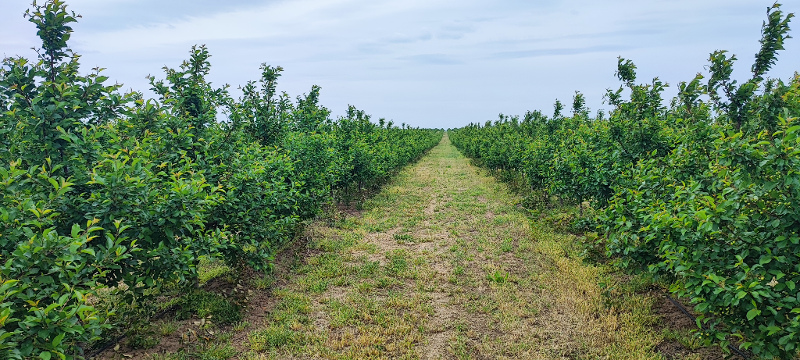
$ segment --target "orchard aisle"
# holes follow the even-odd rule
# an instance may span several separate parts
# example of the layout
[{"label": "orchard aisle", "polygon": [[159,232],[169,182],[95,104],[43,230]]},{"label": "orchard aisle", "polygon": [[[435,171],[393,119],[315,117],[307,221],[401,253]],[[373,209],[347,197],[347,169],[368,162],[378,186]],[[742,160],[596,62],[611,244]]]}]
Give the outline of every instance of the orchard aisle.
[{"label": "orchard aisle", "polygon": [[594,358],[635,359],[660,358],[651,352],[658,338],[628,324],[637,311],[621,314],[606,309],[599,285],[601,270],[581,263],[569,238],[535,227],[515,205],[519,200],[494,179],[475,168],[451,145],[446,134],[441,143],[416,164],[406,168],[377,196],[366,202],[364,212],[331,225],[316,224],[307,229],[309,255],[289,276],[286,283],[273,289],[274,304],[261,323],[250,324],[246,336],[237,336],[241,359],[276,358],[320,358],[343,359],[383,358],[436,359],[467,358],[526,358],[557,359]]}]

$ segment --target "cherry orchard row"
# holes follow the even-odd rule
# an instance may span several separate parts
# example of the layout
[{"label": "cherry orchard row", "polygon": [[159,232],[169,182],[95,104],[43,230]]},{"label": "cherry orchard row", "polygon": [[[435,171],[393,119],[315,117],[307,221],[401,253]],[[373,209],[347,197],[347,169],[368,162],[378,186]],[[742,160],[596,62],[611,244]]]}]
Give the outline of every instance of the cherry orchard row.
[{"label": "cherry orchard row", "polygon": [[99,289],[108,289],[127,304],[138,304],[165,286],[192,286],[198,282],[197,265],[202,258],[220,258],[233,268],[269,269],[276,250],[294,236],[303,220],[317,216],[326,204],[351,200],[390,178],[399,168],[419,158],[440,141],[443,131],[400,127],[381,119],[377,124],[352,106],[344,118],[332,119],[329,111],[318,103],[319,86],[294,100],[276,90],[282,68],[262,65],[262,79],[243,85],[243,97],[234,100],[224,88],[215,88],[206,79],[211,67],[206,47],[192,47],[190,58],[177,68],[165,68],[165,79],[149,79],[157,99],[145,99],[141,93],[120,93],[120,85],[108,85],[99,68],[87,74],[80,71],[79,57],[66,46],[77,16],[58,0],[35,6],[25,15],[36,25],[42,42],[38,59],[6,58],[0,68],[0,319],[0,359],[82,358],[83,349],[126,318],[112,307],[94,307]]},{"label": "cherry orchard row", "polygon": [[661,95],[666,85],[655,78],[650,84],[636,85],[636,69],[631,61],[620,58],[616,76],[624,83],[617,91],[609,90],[605,98],[615,108],[606,116],[590,117],[580,93],[575,94],[572,117],[562,116],[563,105],[557,101],[555,114],[550,118],[539,112],[527,113],[523,119],[501,116],[500,120],[449,131],[450,140],[467,156],[502,175],[522,182],[531,193],[546,202],[555,197],[581,205],[590,204],[590,212],[576,224],[597,235],[594,245],[623,267],[647,271],[674,281],[671,292],[690,298],[699,314],[698,332],[704,340],[727,346],[732,340],[761,358],[795,359],[800,339],[800,184],[800,79],[797,75],[788,82],[765,78],[765,74],[776,61],[788,33],[791,14],[783,14],[778,3],[769,9],[762,31],[761,47],[751,68],[753,77],[741,84],[730,78],[735,57],[721,50],[711,54],[707,81],[702,75],[679,85],[679,95],[666,107]]}]

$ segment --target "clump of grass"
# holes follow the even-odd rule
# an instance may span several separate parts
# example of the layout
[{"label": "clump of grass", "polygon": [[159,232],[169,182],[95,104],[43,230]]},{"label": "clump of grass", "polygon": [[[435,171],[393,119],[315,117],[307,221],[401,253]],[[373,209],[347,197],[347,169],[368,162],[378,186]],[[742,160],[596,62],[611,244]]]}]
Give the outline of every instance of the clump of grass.
[{"label": "clump of grass", "polygon": [[201,360],[225,360],[231,358],[237,354],[237,350],[229,344],[223,344],[215,343],[217,344],[212,344],[198,353],[196,358],[198,358]]},{"label": "clump of grass", "polygon": [[189,359],[188,355],[184,352],[179,352],[181,353],[165,354],[153,354],[147,359],[150,360],[187,360]]},{"label": "clump of grass", "polygon": [[166,354],[154,354],[149,357],[148,360],[227,360],[237,355],[237,351],[229,344],[214,343],[207,346],[201,347],[190,351],[182,350],[176,353]]},{"label": "clump of grass", "polygon": [[512,238],[508,238],[504,240],[500,247],[501,251],[505,253],[510,252],[513,250],[513,240]]},{"label": "clump of grass", "polygon": [[178,319],[186,319],[195,316],[202,318],[211,318],[214,323],[220,325],[231,324],[242,320],[241,307],[237,304],[227,299],[220,295],[202,290],[197,290],[185,296],[180,298],[176,305],[180,307],[177,313]]},{"label": "clump of grass", "polygon": [[458,265],[454,267],[453,271],[453,275],[463,275],[465,272],[464,266],[460,265]]},{"label": "clump of grass", "polygon": [[361,278],[373,278],[377,274],[380,267],[380,262],[376,261],[365,261],[363,265],[358,268],[358,273]]},{"label": "clump of grass", "polygon": [[226,265],[221,261],[216,260],[211,258],[204,257],[200,259],[198,267],[198,278],[201,285],[206,283],[211,280],[224,275],[231,273],[231,268]]},{"label": "clump of grass", "polygon": [[328,307],[331,319],[331,326],[335,328],[341,327],[345,325],[354,323],[354,322],[358,315],[357,309],[350,304],[345,303],[338,301],[331,301]]},{"label": "clump of grass", "polygon": [[162,336],[166,336],[170,335],[174,333],[178,330],[179,326],[178,322],[173,321],[169,321],[161,324],[159,328],[159,334]]},{"label": "clump of grass", "polygon": [[233,331],[242,331],[247,328],[251,326],[251,325],[249,322],[245,321],[241,321],[237,323],[232,326]]},{"label": "clump of grass", "polygon": [[263,329],[249,334],[250,349],[257,352],[263,352],[283,347],[289,345],[302,345],[304,340],[301,334],[285,326],[278,324],[273,324]]},{"label": "clump of grass", "polygon": [[154,347],[160,343],[160,337],[156,335],[155,331],[151,325],[134,326],[127,334],[127,342],[128,346],[134,349],[148,349]]},{"label": "clump of grass", "polygon": [[664,328],[662,331],[662,336],[663,334],[665,340],[675,341],[679,343],[688,349],[693,350],[697,350],[703,346],[702,341],[697,335],[688,330],[676,330],[668,328]]},{"label": "clump of grass", "polygon": [[275,281],[275,280],[274,276],[267,274],[268,275],[261,276],[252,280],[251,283],[255,288],[261,290],[265,290],[270,288],[274,285]]},{"label": "clump of grass", "polygon": [[398,275],[408,269],[408,264],[407,257],[405,252],[401,250],[396,250],[386,256],[390,263],[386,265],[386,270],[388,274],[393,275]]},{"label": "clump of grass", "polygon": [[398,243],[412,243],[416,242],[414,237],[412,235],[408,234],[394,234],[393,237]]},{"label": "clump of grass", "polygon": [[496,271],[487,274],[487,280],[498,284],[502,284],[507,282],[509,278],[509,273],[507,272],[503,272],[498,270],[494,270]]}]

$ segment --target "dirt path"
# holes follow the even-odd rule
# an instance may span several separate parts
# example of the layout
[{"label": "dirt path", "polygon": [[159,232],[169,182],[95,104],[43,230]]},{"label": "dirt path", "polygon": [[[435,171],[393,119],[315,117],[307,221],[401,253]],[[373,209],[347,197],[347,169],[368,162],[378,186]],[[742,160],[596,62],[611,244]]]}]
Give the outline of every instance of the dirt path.
[{"label": "dirt path", "polygon": [[500,184],[468,163],[446,138],[420,162],[406,169],[374,199],[368,201],[362,214],[329,226],[318,224],[308,228],[310,254],[286,284],[274,290],[275,306],[262,323],[250,325],[241,359],[302,358],[351,359],[376,358],[437,359],[496,359],[661,358],[650,351],[656,339],[629,324],[636,311],[621,313],[605,305],[598,283],[603,275],[599,269],[584,264],[572,254],[570,239],[536,228],[514,205],[518,200]]}]

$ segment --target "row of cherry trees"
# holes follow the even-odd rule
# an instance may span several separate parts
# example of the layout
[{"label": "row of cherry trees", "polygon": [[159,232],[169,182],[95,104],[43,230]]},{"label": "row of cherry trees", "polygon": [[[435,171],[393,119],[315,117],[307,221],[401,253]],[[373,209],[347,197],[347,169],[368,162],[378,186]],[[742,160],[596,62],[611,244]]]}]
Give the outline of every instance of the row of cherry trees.
[{"label": "row of cherry trees", "polygon": [[210,72],[209,51],[203,46],[192,47],[189,59],[177,68],[165,68],[164,79],[149,78],[156,99],[146,99],[140,92],[120,93],[120,85],[109,85],[99,68],[85,74],[79,67],[79,57],[67,45],[76,17],[61,0],[51,0],[33,7],[26,15],[36,26],[42,42],[38,59],[6,58],[0,68],[0,315],[0,359],[81,359],[85,346],[98,339],[122,317],[113,308],[96,308],[91,300],[103,288],[111,289],[129,304],[143,300],[165,286],[193,286],[198,280],[197,266],[201,258],[220,258],[233,268],[268,269],[277,249],[294,236],[303,220],[317,216],[324,204],[350,199],[365,190],[380,185],[404,165],[415,160],[440,141],[442,131],[399,127],[383,120],[373,124],[369,116],[351,106],[346,116],[335,120],[318,101],[320,87],[294,99],[276,90],[282,68],[262,65],[262,79],[243,85],[241,98],[233,99],[225,87],[216,88],[205,79]]},{"label": "row of cherry trees", "polygon": [[558,102],[552,118],[538,112],[452,130],[449,135],[455,145],[483,166],[522,180],[529,192],[548,200],[556,197],[582,206],[588,202],[595,211],[580,221],[599,234],[596,245],[620,266],[647,271],[674,280],[671,292],[690,299],[699,315],[698,332],[706,342],[717,342],[725,347],[732,342],[763,359],[794,359],[800,342],[800,145],[800,77],[796,75],[787,82],[765,78],[788,36],[791,14],[784,14],[775,3],[762,28],[761,50],[755,56],[750,78],[740,84],[731,77],[735,57],[722,50],[711,53],[708,73],[678,85],[678,94],[667,106],[661,95],[667,85],[656,79],[646,84],[637,84],[635,64],[620,58],[616,74],[623,85],[606,93],[606,100],[614,109],[606,116],[590,117],[580,92],[573,99],[572,116],[562,116],[563,105]]}]

